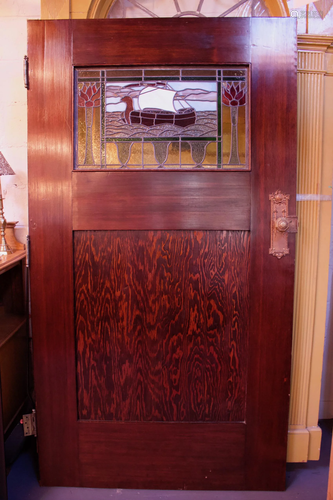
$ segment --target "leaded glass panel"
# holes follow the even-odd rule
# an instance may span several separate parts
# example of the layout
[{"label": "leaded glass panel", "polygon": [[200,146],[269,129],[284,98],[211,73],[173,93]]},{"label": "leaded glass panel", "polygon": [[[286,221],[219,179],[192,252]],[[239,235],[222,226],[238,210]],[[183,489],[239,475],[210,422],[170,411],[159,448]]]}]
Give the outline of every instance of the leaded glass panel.
[{"label": "leaded glass panel", "polygon": [[76,71],[76,153],[75,168],[106,169],[249,169],[248,150],[249,95],[248,90],[248,68],[213,68],[134,68],[81,69]]}]

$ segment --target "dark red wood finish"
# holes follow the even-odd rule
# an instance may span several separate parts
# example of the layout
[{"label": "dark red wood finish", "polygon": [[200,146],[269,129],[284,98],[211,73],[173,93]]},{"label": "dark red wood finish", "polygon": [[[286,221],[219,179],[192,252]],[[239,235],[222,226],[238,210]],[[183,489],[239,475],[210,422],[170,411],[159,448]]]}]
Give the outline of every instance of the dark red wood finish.
[{"label": "dark red wood finish", "polygon": [[75,171],[73,175],[73,230],[142,229],[177,229],[250,230],[250,184],[251,180],[249,172],[223,172],[223,176],[212,172],[96,172]]},{"label": "dark red wood finish", "polygon": [[17,261],[11,266],[5,267],[6,273],[4,270],[0,270],[0,274],[2,275],[0,282],[0,302],[4,312],[17,315],[24,315],[25,311],[24,286],[23,279],[24,281],[25,260],[22,256],[23,261]]},{"label": "dark red wood finish", "polygon": [[28,110],[29,143],[28,150],[29,178],[29,221],[31,248],[31,306],[34,353],[34,370],[38,423],[39,461],[42,484],[79,485],[79,476],[77,424],[73,290],[73,268],[71,194],[71,175],[73,151],[72,136],[73,109],[72,104],[72,66],[71,53],[72,27],[70,22],[37,22],[28,22],[28,39],[30,86],[28,94]]},{"label": "dark red wood finish", "polygon": [[[249,317],[248,296],[249,232],[231,231],[76,231],[74,237],[74,250],[79,419],[125,421],[212,422],[245,421],[245,406],[247,339]],[[179,445],[175,442],[175,452]]]},{"label": "dark red wood finish", "polygon": [[178,423],[107,423],[99,422],[92,424],[82,421],[78,424],[80,440],[80,461],[84,487],[146,488],[148,483],[153,489],[175,489],[175,474],[180,489],[244,489],[244,451],[246,427],[244,423],[215,424],[211,423],[192,423],[188,424]]},{"label": "dark red wood finish", "polygon": [[[289,235],[291,254],[279,260],[268,254],[270,229],[268,195],[278,188],[291,195],[290,211],[295,207],[296,126],[296,104],[295,23],[290,19],[159,19],[149,20],[29,22],[30,89],[28,94],[29,118],[29,200],[31,247],[31,286],[41,478],[43,484],[134,487],[265,489],[283,489],[286,451],[292,314],[294,254],[293,241]],[[73,66],[112,65],[220,65],[225,64],[251,64],[252,128],[252,174],[239,172],[234,175],[251,176],[251,203],[245,210],[251,210],[250,319],[246,417],[245,424],[223,423],[151,423],[79,422],[77,416],[73,281],[73,228],[94,230],[90,223],[85,227],[81,213],[88,214],[77,188],[81,182],[87,199],[89,192],[82,176],[94,176],[91,184],[95,198],[100,176],[113,173],[71,172],[73,164]],[[112,229],[104,225],[109,218],[99,215],[96,219],[97,229]],[[170,452],[169,444],[172,439],[180,440],[176,455]],[[209,172],[219,182],[227,172]],[[110,477],[113,470],[123,474],[117,478]],[[126,178],[138,173],[120,172]],[[238,197],[248,196],[248,187]],[[153,471],[154,461],[159,464],[158,471]],[[138,425],[144,426],[145,432],[139,432]],[[233,197],[231,213],[237,202]],[[177,228],[188,229],[179,222]]]},{"label": "dark red wood finish", "polygon": [[240,18],[236,19],[226,18],[222,20],[215,18],[198,20],[194,18],[180,19],[161,18],[152,20],[147,19],[109,20],[89,20],[89,30],[85,29],[88,24],[81,21],[73,21],[73,65],[78,66],[100,66],[113,64],[118,66],[147,65],[181,65],[234,64],[250,63],[250,28],[251,24],[248,19]]},{"label": "dark red wood finish", "polygon": [[252,100],[251,104],[252,154],[251,246],[250,291],[250,342],[248,380],[246,472],[246,484],[248,489],[276,490],[285,489],[285,474],[289,399],[294,277],[295,235],[288,235],[290,254],[280,260],[268,253],[270,242],[270,214],[269,195],[279,189],[284,193],[290,194],[289,214],[296,214],[296,130],[297,108],[296,80],[297,56],[296,23],[291,19],[267,19],[264,23],[259,19],[252,19]]}]

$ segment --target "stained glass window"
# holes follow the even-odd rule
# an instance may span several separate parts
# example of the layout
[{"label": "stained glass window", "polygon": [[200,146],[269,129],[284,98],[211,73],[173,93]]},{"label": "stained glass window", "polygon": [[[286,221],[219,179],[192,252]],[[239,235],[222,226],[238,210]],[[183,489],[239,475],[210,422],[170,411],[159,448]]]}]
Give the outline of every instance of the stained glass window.
[{"label": "stained glass window", "polygon": [[76,71],[76,168],[81,169],[249,169],[248,153],[247,149],[249,112],[248,68],[149,68],[105,69],[81,69]]}]

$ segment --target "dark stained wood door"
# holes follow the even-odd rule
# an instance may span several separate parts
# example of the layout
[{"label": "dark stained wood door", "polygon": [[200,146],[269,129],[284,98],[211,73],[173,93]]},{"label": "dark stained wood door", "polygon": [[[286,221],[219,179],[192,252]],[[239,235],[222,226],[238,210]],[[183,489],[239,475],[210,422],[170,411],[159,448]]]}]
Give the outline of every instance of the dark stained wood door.
[{"label": "dark stained wood door", "polygon": [[[135,488],[284,490],[289,390],[294,264],[294,235],[289,235],[290,254],[280,259],[270,255],[270,194],[279,189],[290,196],[289,213],[295,212],[296,129],[296,28],[292,19],[178,19],[102,21],[29,21],[29,206],[31,249],[31,287],[40,470],[43,485]],[[74,170],[74,69],[87,67],[176,66],[210,67],[220,65],[248,65],[251,84],[251,171],[98,171]]]}]

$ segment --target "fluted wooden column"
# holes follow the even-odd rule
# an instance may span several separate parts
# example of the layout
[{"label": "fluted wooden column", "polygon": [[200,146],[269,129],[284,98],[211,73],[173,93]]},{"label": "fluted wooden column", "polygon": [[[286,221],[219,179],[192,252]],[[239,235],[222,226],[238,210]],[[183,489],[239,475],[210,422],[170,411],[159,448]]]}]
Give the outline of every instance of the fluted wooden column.
[{"label": "fluted wooden column", "polygon": [[325,331],[326,302],[330,237],[330,228],[327,224],[327,214],[330,215],[331,201],[330,183],[326,182],[327,170],[332,168],[323,162],[323,155],[325,96],[325,78],[327,74],[327,56],[333,37],[304,35],[299,37],[298,60],[298,155],[297,206],[299,221],[299,231],[297,237],[294,318],[290,417],[287,461],[292,462],[300,462],[319,459],[321,432],[318,423],[322,362]]}]

